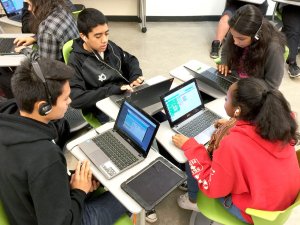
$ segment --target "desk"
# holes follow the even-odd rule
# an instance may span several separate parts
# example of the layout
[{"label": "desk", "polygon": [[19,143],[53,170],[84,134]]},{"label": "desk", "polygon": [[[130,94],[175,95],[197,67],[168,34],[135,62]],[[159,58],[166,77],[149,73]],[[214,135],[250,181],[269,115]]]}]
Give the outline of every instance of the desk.
[{"label": "desk", "polygon": [[[296,1],[284,0],[271,0],[277,3],[275,4],[282,3],[293,5],[300,6],[300,1]],[[274,9],[275,11],[276,7],[276,5]]]},{"label": "desk", "polygon": [[[113,178],[109,180],[105,178],[99,170],[91,163],[91,168],[94,176],[123,204],[130,212],[135,213],[142,213],[144,218],[144,211],[141,206],[121,189],[120,185],[129,178],[137,173],[147,166],[157,158],[161,155],[152,149],[150,151],[146,159],[128,170]],[[89,159],[87,157],[81,150],[77,145],[85,140],[92,138],[97,135],[96,130],[92,130],[67,144],[66,148],[79,160]],[[114,123],[107,123],[96,129],[99,134],[109,129],[113,128]],[[141,223],[145,223],[145,219],[141,217]]]},{"label": "desk", "polygon": [[[210,68],[211,67],[207,65],[200,62],[196,60],[192,60],[170,71],[170,75],[184,82],[189,80],[193,78],[191,71],[190,71],[183,66],[188,65],[190,65],[187,67],[191,68],[195,68],[195,67],[199,68],[201,67],[202,68],[198,71],[200,72],[204,71]],[[224,93],[206,84],[201,81],[197,80],[197,82],[199,90],[217,99],[220,98],[224,97],[225,95]]]},{"label": "desk", "polygon": [[7,16],[3,16],[5,17],[0,17],[0,22],[6,23],[14,26],[21,27],[22,27],[22,23],[20,22],[14,21],[10,19],[7,18]]},{"label": "desk", "polygon": [[[26,56],[22,54],[17,54],[15,55],[0,55],[0,67],[14,67],[19,66],[24,59],[26,59]],[[0,38],[9,38],[26,37],[34,35],[32,34],[0,34]]]}]

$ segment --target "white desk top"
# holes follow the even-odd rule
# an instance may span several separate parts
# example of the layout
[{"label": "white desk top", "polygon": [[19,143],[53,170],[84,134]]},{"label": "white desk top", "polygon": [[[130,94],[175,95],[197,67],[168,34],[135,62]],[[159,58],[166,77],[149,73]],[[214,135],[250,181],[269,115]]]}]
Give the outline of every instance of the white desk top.
[{"label": "white desk top", "polygon": [[272,0],[272,1],[280,3],[290,4],[291,5],[300,6],[300,1],[296,1],[284,0]]},{"label": "white desk top", "polygon": [[[121,189],[120,185],[129,178],[137,173],[147,166],[157,158],[161,155],[152,149],[151,149],[146,159],[141,162],[128,170],[109,180],[105,178],[99,170],[91,163],[91,168],[95,177],[120,201],[130,212],[135,213],[139,213],[142,211],[142,207],[134,200]],[[87,159],[87,157],[80,149],[77,145],[87,139],[89,139],[97,135],[96,130],[92,130],[74,140],[68,143],[66,147],[77,159],[82,160]],[[96,129],[100,133],[112,128],[115,123],[107,123]]]},{"label": "white desk top", "polygon": [[20,22],[14,21],[10,19],[7,18],[7,16],[2,17],[0,18],[0,22],[6,23],[12,25],[19,27],[22,27],[22,23]]},{"label": "white desk top", "polygon": [[[17,54],[15,55],[0,55],[0,67],[12,67],[19,66],[24,59],[26,59],[26,56],[22,54]],[[14,34],[0,34],[0,38],[9,38],[26,37],[34,35],[32,34],[25,34],[18,33]]]},{"label": "white desk top", "polygon": [[[186,63],[170,71],[170,75],[184,82],[189,80],[193,78],[193,77],[190,71],[183,66],[188,65],[190,65],[187,67],[192,68],[199,68],[198,71],[201,72],[206,70],[210,68],[211,67],[207,65],[200,62],[196,60],[191,60]],[[197,82],[199,90],[217,99],[225,96],[225,94],[214,88],[198,80],[197,81]]]}]

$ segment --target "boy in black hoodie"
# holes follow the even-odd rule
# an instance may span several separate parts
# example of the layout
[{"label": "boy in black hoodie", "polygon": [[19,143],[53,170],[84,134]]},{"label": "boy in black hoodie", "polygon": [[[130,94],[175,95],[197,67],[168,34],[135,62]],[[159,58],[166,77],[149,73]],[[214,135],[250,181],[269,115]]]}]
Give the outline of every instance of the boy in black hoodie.
[{"label": "boy in black hoodie", "polygon": [[91,8],[85,8],[79,15],[77,21],[77,27],[80,33],[80,37],[74,41],[69,59],[68,64],[74,68],[76,72],[74,77],[70,81],[71,91],[72,107],[82,109],[83,114],[91,113],[102,122],[106,122],[103,113],[96,108],[96,102],[109,96],[121,94],[127,91],[132,91],[132,87],[140,85],[144,80],[137,58],[125,51],[113,42],[108,40],[109,33],[108,22],[105,16],[98,10]]},{"label": "boy in black hoodie", "polygon": [[0,113],[0,145],[4,147],[0,148],[0,197],[11,225],[32,225],[41,224],[58,225],[101,224],[112,224],[127,210],[108,192],[93,199],[86,198],[88,193],[98,188],[99,183],[92,179],[89,162],[85,161],[78,164],[76,169],[70,180],[67,174],[66,160],[60,148],[55,143],[57,132],[49,122],[63,117],[71,101],[69,97],[70,91],[69,80],[74,73],[72,69],[60,62],[48,59],[31,62],[27,59],[16,71],[12,79],[12,90],[21,115]]}]

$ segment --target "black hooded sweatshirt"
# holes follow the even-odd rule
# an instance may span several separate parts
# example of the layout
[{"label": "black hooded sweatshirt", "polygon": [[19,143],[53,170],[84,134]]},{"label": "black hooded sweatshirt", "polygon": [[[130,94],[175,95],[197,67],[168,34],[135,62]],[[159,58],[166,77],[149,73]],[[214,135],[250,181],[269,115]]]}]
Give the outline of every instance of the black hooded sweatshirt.
[{"label": "black hooded sweatshirt", "polygon": [[119,89],[124,84],[129,84],[135,80],[140,76],[142,76],[142,71],[139,66],[139,63],[136,57],[123,50],[110,40],[106,50],[104,53],[104,59],[102,59],[98,53],[93,53],[86,51],[83,47],[83,42],[80,38],[75,40],[72,47],[73,49],[68,60],[68,64],[74,68],[76,72],[70,81],[72,103],[71,104],[72,107],[82,109],[84,113],[87,112],[95,112],[96,108],[96,102],[112,95],[122,94],[124,92]]},{"label": "black hooded sweatshirt", "polygon": [[54,143],[57,133],[56,129],[52,125],[43,123],[15,114],[0,113],[0,197],[11,225],[79,225],[81,221],[81,213],[83,209],[84,200],[86,196],[85,192],[77,189],[71,190],[67,173],[66,160],[60,147]]}]

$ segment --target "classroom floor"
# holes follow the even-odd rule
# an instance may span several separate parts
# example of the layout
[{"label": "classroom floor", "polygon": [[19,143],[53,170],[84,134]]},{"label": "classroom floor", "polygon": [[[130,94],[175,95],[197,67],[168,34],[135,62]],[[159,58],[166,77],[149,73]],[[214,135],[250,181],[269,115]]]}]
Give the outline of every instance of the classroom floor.
[{"label": "classroom floor", "polygon": [[[217,22],[148,22],[147,27],[148,31],[145,33],[141,33],[138,23],[114,22],[109,23],[110,31],[110,38],[124,49],[134,55],[138,58],[145,77],[148,78],[158,75],[169,76],[169,71],[192,59],[198,60],[208,65],[215,66],[214,62],[209,56],[211,42],[214,37]],[[191,211],[180,209],[177,205],[176,198],[184,192],[179,190],[175,190],[164,200],[156,207],[159,220],[154,225],[190,225]],[[296,79],[290,79],[286,71],[280,89],[290,103],[292,108],[298,115],[298,122],[300,122],[300,91],[296,89],[300,88],[300,78]],[[300,218],[300,207],[297,207],[285,225],[294,225],[299,224]],[[1,24],[2,27],[6,33],[13,33],[20,32],[19,28]],[[68,162],[75,162],[68,154]],[[203,220],[202,225],[209,224]],[[297,60],[300,65],[299,54]]]}]

